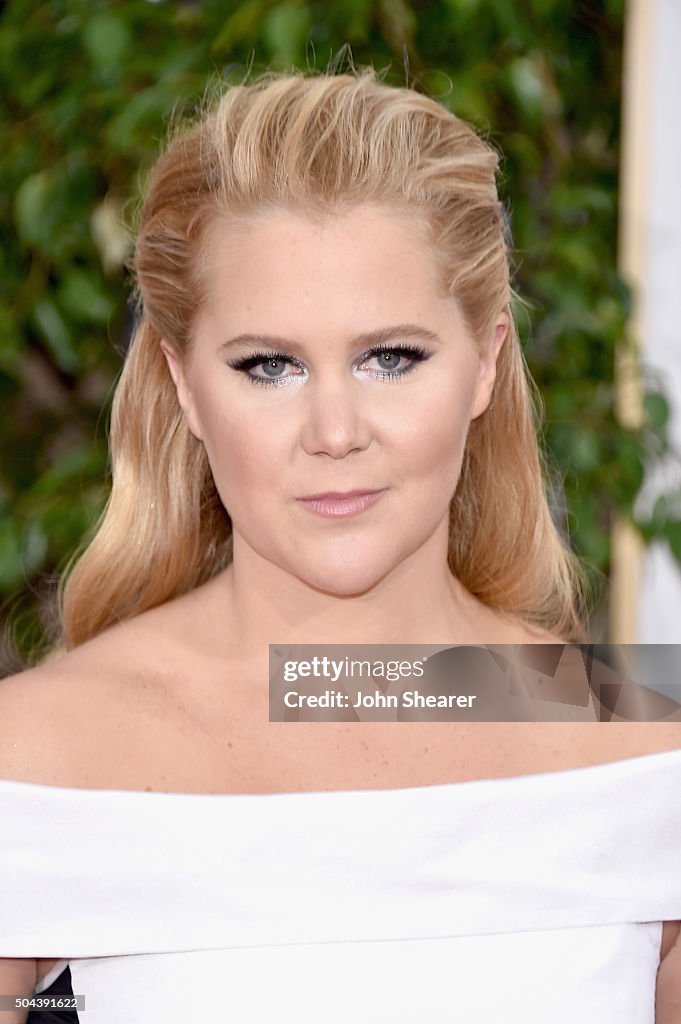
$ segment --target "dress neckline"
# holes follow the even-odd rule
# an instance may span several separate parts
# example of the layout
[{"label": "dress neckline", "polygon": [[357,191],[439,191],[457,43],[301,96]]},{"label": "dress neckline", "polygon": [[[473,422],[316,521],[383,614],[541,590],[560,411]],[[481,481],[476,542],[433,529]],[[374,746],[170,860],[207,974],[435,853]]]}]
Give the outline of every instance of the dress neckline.
[{"label": "dress neckline", "polygon": [[678,759],[681,770],[681,747],[566,769],[560,769],[489,778],[480,778],[411,786],[377,788],[279,791],[275,792],[231,793],[188,792],[120,789],[113,787],[102,788],[65,786],[16,780],[0,779],[0,787],[15,787],[45,795],[68,794],[71,799],[87,799],[88,793],[99,799],[124,798],[169,801],[167,800],[238,801],[253,800],[257,802],[303,800],[310,798],[346,799],[350,796],[366,799],[397,799],[401,796],[412,797],[419,793],[446,793],[473,787],[528,786],[540,780],[583,777],[588,779],[593,773],[617,773],[623,767],[642,768],[655,761],[662,763]]}]

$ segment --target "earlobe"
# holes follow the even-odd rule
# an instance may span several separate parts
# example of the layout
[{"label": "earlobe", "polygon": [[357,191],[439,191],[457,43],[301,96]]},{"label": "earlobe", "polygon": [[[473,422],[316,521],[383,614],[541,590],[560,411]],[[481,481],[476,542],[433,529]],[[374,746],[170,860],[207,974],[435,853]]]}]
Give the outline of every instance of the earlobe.
[{"label": "earlobe", "polygon": [[199,441],[203,441],[196,414],[193,397],[187,383],[185,371],[180,358],[174,350],[166,341],[162,340],[160,344],[172,379],[175,387],[179,404],[184,414],[188,426],[191,432]]}]

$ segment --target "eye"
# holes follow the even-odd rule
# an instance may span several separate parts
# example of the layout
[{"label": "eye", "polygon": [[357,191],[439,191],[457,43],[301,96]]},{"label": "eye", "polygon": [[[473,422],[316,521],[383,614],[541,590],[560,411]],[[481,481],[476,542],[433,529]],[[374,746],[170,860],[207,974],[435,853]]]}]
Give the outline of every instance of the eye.
[{"label": "eye", "polygon": [[[306,375],[305,367],[292,355],[276,351],[258,351],[249,356],[229,362],[232,368],[242,373],[252,383],[259,386],[285,386]],[[391,346],[386,344],[374,347],[360,357],[359,365],[362,366],[374,358],[378,363],[377,369],[368,371],[377,380],[392,381],[400,379],[413,370],[416,364],[429,358],[429,354],[420,346],[407,346],[401,345]],[[283,372],[286,366],[296,367],[299,372],[291,374]],[[408,365],[399,365],[406,360]]]},{"label": "eye", "polygon": [[402,354],[394,351],[385,351],[373,357],[378,360],[379,365],[379,369],[391,372],[396,370],[400,364],[401,360],[405,358]]},{"label": "eye", "polygon": [[[283,375],[283,370],[287,365],[296,367],[300,370],[304,370],[303,366],[291,356],[280,352],[257,352],[252,355],[229,363],[232,368],[243,373],[250,382],[258,385],[269,386],[281,386],[304,374]],[[256,369],[261,370],[261,373],[252,373]]]},{"label": "eye", "polygon": [[[375,358],[378,363],[378,378],[382,380],[400,378],[411,372],[417,363],[425,360],[430,357],[421,346],[392,346],[387,345],[374,347],[362,359],[362,363]],[[409,360],[407,367],[399,364],[404,360]]]},{"label": "eye", "polygon": [[283,356],[275,354],[254,364],[254,368],[258,368],[262,369],[262,376],[264,379],[275,380],[281,378],[281,372],[286,365],[289,365],[287,360]]}]

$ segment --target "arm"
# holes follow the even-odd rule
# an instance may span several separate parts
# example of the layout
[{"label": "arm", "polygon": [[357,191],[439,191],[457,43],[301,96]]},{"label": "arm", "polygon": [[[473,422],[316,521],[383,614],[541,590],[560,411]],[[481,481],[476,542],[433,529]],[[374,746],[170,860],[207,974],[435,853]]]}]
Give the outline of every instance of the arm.
[{"label": "arm", "polygon": [[[31,996],[34,992],[37,981],[37,961],[33,959],[7,959],[0,959],[0,994],[23,996]],[[4,1024],[25,1024],[28,1014],[28,1009],[17,1009],[8,1011],[0,1011],[0,1021]]]},{"label": "arm", "polygon": [[661,954],[661,961],[657,976],[657,981],[655,1011],[655,1024],[681,1024],[681,922],[671,922],[665,924]]}]

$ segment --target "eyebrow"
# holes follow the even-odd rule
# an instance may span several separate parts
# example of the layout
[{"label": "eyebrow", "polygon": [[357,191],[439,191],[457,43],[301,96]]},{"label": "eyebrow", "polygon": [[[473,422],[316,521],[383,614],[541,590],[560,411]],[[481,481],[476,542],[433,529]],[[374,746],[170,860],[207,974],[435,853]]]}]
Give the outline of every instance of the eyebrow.
[{"label": "eyebrow", "polygon": [[[376,329],[368,332],[364,332],[351,339],[350,346],[361,345],[369,347],[385,341],[407,338],[419,338],[436,343],[442,343],[441,337],[429,329],[418,325],[405,323]],[[223,350],[229,347],[239,344],[256,344],[274,347],[304,350],[304,346],[299,342],[278,336],[262,334],[242,333],[220,344],[219,350]]]}]

